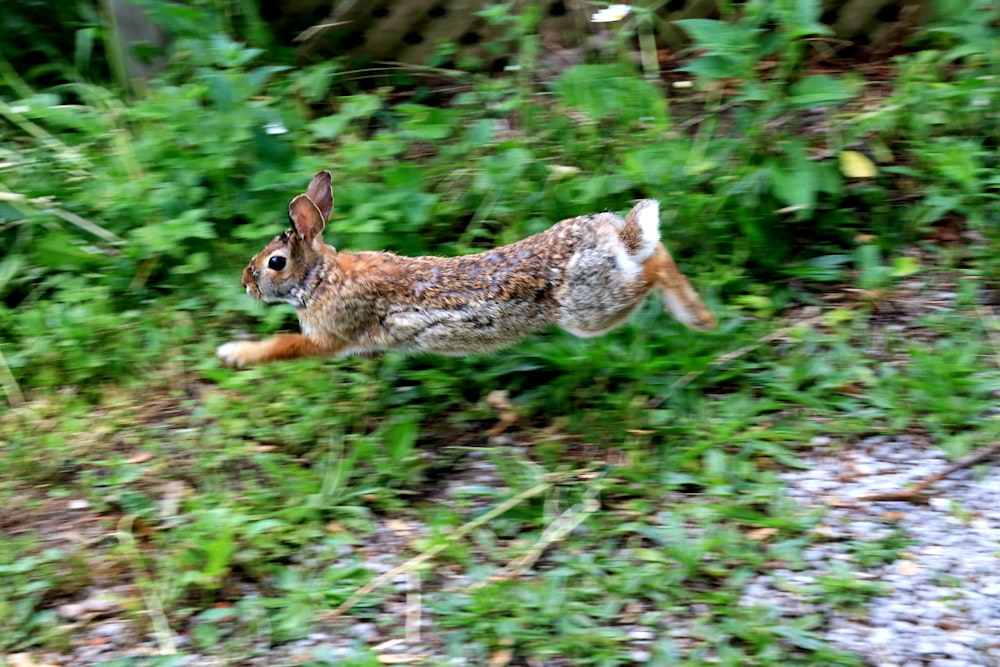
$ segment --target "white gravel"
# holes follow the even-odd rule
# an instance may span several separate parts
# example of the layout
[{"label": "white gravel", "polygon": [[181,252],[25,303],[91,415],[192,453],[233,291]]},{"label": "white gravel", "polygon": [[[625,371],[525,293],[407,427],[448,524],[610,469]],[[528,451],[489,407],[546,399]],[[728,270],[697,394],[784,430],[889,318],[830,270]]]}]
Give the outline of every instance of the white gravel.
[{"label": "white gravel", "polygon": [[[828,439],[817,439],[804,459],[808,467],[783,474],[791,497],[807,506],[828,506],[818,532],[826,539],[805,550],[806,569],[780,570],[756,578],[748,584],[741,602],[749,605],[778,606],[787,617],[819,612],[827,617],[825,638],[836,647],[856,653],[878,667],[1000,667],[1000,465],[996,460],[974,469],[961,470],[931,486],[932,499],[925,505],[897,502],[862,502],[857,499],[869,493],[898,491],[949,464],[942,451],[905,436],[891,438],[879,436],[838,448]],[[837,570],[838,565],[858,574],[858,579],[880,583],[887,591],[858,610],[823,597],[824,589],[815,587],[816,577]],[[901,528],[912,542],[894,562],[862,568],[851,558],[851,542],[877,542]],[[812,594],[801,593],[813,584]]]}]

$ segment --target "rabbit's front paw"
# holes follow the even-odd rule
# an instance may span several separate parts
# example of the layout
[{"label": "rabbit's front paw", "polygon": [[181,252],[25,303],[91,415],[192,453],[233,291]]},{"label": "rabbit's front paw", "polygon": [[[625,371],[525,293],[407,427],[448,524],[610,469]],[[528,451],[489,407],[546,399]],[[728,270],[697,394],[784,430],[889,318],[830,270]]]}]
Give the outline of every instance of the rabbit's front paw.
[{"label": "rabbit's front paw", "polygon": [[255,349],[258,344],[250,341],[234,341],[223,344],[217,348],[216,356],[227,366],[235,368],[243,368],[253,363],[256,358]]}]

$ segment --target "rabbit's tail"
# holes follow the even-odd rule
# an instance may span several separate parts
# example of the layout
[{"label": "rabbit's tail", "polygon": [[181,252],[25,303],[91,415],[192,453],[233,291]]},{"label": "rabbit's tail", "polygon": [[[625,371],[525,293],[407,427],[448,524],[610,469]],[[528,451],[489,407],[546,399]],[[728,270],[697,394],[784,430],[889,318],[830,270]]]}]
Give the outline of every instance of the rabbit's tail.
[{"label": "rabbit's tail", "polygon": [[619,229],[619,233],[622,242],[631,259],[639,263],[643,263],[653,255],[660,240],[659,217],[659,202],[655,200],[641,200],[628,213]]}]

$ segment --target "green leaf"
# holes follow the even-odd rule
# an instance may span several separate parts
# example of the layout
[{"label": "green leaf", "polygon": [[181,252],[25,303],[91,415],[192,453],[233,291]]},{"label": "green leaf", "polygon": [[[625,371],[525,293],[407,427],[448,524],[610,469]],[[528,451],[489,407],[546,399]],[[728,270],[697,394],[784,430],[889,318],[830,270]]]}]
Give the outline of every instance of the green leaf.
[{"label": "green leaf", "polygon": [[833,33],[832,29],[821,22],[823,8],[818,0],[785,0],[779,4],[779,10],[783,10],[784,16],[782,27],[789,38],[795,39],[811,35],[828,35]]},{"label": "green leaf", "polygon": [[814,633],[806,630],[788,625],[778,625],[773,628],[774,633],[799,648],[813,651],[826,647],[825,643]]},{"label": "green leaf", "polygon": [[800,206],[812,208],[815,204],[820,183],[816,169],[818,165],[808,160],[805,147],[795,141],[787,147],[786,152],[787,160],[779,162],[774,160],[771,164],[773,189],[775,196],[788,206]]},{"label": "green leaf", "polygon": [[812,75],[795,82],[790,88],[789,101],[793,104],[804,107],[819,107],[826,106],[852,99],[856,96],[855,90],[842,79],[824,75]]},{"label": "green leaf", "polygon": [[342,133],[353,120],[370,117],[373,113],[381,108],[382,102],[378,95],[360,94],[342,98],[342,105],[337,114],[317,119],[307,126],[317,138],[324,140],[334,139]]},{"label": "green leaf", "polygon": [[78,72],[85,72],[89,69],[94,48],[94,44],[96,32],[96,28],[92,27],[78,29],[75,34],[74,65]]},{"label": "green leaf", "polygon": [[255,68],[246,74],[246,81],[255,93],[271,78],[273,74],[292,69],[290,66],[264,66]]},{"label": "green leaf", "polygon": [[916,258],[908,256],[901,256],[895,258],[892,263],[892,269],[890,275],[893,278],[900,278],[910,276],[919,273],[921,269],[919,262]]},{"label": "green leaf", "polygon": [[33,244],[33,251],[35,259],[41,264],[59,270],[70,271],[101,262],[103,257],[86,251],[76,245],[72,236],[61,232],[51,232],[40,239]]},{"label": "green leaf", "polygon": [[24,257],[17,255],[13,255],[0,261],[0,295],[7,293],[7,287],[15,281],[21,273],[25,264]]},{"label": "green leaf", "polygon": [[409,138],[426,141],[435,141],[447,138],[452,134],[456,124],[456,115],[454,111],[417,104],[402,104],[395,107],[395,111],[402,113],[406,117],[401,126],[404,132]]},{"label": "green leaf", "polygon": [[745,58],[739,58],[729,54],[709,54],[695,59],[679,69],[687,72],[699,79],[710,81],[732,78],[739,78],[745,76],[752,65],[752,60]]},{"label": "green leaf", "polygon": [[752,28],[742,23],[731,23],[724,21],[709,19],[683,19],[672,22],[688,34],[699,48],[710,50],[728,50],[735,47],[744,48],[751,46],[756,38],[763,30],[756,28]]},{"label": "green leaf", "polygon": [[662,123],[666,120],[666,103],[661,90],[618,65],[577,65],[566,70],[557,81],[555,89],[563,103],[580,110],[595,120],[611,117],[623,122],[631,122],[647,119]]},{"label": "green leaf", "polygon": [[636,559],[647,562],[666,564],[673,564],[672,560],[669,555],[659,549],[654,549],[642,547],[634,550],[633,554]]},{"label": "green leaf", "polygon": [[831,282],[843,279],[846,274],[845,267],[851,263],[852,256],[844,254],[833,254],[817,257],[783,271],[788,275],[810,280],[825,282]]}]

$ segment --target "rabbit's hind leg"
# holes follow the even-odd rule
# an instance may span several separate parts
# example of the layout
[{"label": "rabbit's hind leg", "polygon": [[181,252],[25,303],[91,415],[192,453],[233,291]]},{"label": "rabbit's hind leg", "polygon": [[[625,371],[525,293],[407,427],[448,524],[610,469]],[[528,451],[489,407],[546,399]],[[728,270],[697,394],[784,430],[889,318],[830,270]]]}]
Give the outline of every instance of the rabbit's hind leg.
[{"label": "rabbit's hind leg", "polygon": [[657,243],[654,251],[644,265],[643,274],[645,279],[661,288],[663,306],[679,321],[687,326],[699,330],[713,330],[716,325],[714,317],[702,301],[687,279],[676,265],[666,247],[661,243]]}]

